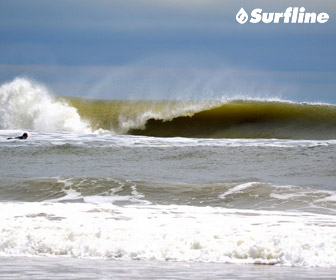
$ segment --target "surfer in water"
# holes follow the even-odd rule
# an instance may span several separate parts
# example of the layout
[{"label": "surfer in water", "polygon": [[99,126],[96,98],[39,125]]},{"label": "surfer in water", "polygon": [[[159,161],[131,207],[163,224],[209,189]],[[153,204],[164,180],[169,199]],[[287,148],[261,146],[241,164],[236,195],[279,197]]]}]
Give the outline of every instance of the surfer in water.
[{"label": "surfer in water", "polygon": [[20,136],[15,137],[11,137],[7,138],[7,140],[14,139],[26,140],[28,137],[28,133],[24,133]]}]

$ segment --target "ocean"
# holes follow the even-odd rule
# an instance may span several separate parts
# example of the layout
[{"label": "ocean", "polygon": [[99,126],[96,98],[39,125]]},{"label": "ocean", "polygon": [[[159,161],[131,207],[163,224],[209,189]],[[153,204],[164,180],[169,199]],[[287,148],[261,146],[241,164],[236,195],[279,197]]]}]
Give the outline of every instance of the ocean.
[{"label": "ocean", "polygon": [[[333,279],[336,269],[336,105],[300,103],[277,99],[167,100],[101,100],[52,96],[44,86],[22,78],[0,86],[0,277],[7,279],[196,279],[289,279]],[[26,131],[29,135],[27,140],[7,139],[21,134]]]}]

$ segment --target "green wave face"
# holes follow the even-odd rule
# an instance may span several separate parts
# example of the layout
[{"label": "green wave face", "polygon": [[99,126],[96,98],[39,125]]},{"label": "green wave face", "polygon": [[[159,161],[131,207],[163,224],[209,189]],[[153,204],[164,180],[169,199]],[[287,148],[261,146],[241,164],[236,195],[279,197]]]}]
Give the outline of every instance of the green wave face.
[{"label": "green wave face", "polygon": [[163,100],[159,101],[91,100],[67,98],[68,102],[77,109],[82,118],[89,121],[94,129],[104,129],[123,134],[141,135],[161,137],[184,137],[207,138],[273,138],[296,139],[336,139],[336,105],[296,103],[274,101],[234,100],[225,102],[215,101],[169,101]]}]

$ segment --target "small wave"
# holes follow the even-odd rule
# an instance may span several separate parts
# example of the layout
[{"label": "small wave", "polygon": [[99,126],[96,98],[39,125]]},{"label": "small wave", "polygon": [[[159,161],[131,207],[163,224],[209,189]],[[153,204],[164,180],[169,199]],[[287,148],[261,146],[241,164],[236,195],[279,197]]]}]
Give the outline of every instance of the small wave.
[{"label": "small wave", "polygon": [[222,201],[225,207],[237,208],[271,210],[292,211],[302,211],[316,213],[330,214],[334,215],[336,212],[336,207],[335,200],[336,194],[334,191],[318,190],[303,186],[285,185],[277,185],[268,183],[256,182],[247,182],[249,183],[235,184],[220,184],[209,187],[217,192],[224,188],[225,192],[218,195],[218,199]]},{"label": "small wave", "polygon": [[39,178],[16,181],[17,182],[8,182],[0,184],[0,196],[2,201],[28,201],[32,202],[36,201],[55,202],[78,202],[99,204],[102,203],[113,203],[118,205],[123,204],[150,204],[150,202],[144,199],[144,195],[136,188],[138,187],[136,182],[129,180],[121,180],[109,178],[89,177],[50,177],[48,178]]},{"label": "small wave", "polygon": [[180,205],[222,207],[234,209],[250,209],[280,211],[301,211],[324,214],[336,214],[336,208],[335,199],[336,195],[334,191],[319,190],[304,186],[290,186],[259,182],[223,183],[205,185],[159,182],[140,181],[110,178],[90,177],[48,177],[21,180],[13,182],[0,182],[0,193],[1,201],[45,202],[90,203],[97,204],[108,203],[118,205],[146,205],[155,204],[168,205],[173,203]]},{"label": "small wave", "polygon": [[245,190],[255,185],[257,185],[261,183],[253,182],[248,182],[250,183],[246,183],[238,185],[232,188],[226,192],[220,195],[219,196],[220,199],[225,199],[227,196],[238,192],[239,193],[240,193]]}]

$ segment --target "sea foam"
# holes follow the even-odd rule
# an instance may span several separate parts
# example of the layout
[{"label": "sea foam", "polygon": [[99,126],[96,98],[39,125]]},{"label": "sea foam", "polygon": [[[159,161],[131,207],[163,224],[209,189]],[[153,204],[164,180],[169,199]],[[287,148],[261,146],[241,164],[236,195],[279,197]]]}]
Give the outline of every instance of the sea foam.
[{"label": "sea foam", "polygon": [[173,261],[266,264],[293,266],[336,267],[335,250],[335,217],[325,215],[247,210],[241,210],[205,207],[179,206],[175,205],[165,206],[160,205],[119,207],[111,204],[96,205],[85,203],[0,203],[0,256],[63,256],[85,258]]}]

